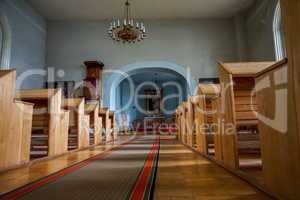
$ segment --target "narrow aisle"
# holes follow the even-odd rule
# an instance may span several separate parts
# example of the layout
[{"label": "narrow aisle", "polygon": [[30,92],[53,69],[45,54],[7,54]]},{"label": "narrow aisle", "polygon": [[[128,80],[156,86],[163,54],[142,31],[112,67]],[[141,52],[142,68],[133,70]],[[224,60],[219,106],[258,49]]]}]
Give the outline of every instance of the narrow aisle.
[{"label": "narrow aisle", "polygon": [[4,196],[0,197],[0,199],[12,199],[35,200],[43,199],[44,200],[63,199],[76,200],[92,200],[97,199],[106,200],[139,199],[142,197],[147,196],[153,183],[153,176],[155,169],[157,158],[159,141],[157,136],[142,136],[137,138],[133,141],[115,150],[105,154],[101,154],[88,160],[54,174],[24,187],[16,190]]},{"label": "narrow aisle", "polygon": [[214,200],[226,199],[247,200],[266,200],[270,199],[269,197],[257,190],[247,183],[231,174],[222,168],[212,163],[206,159],[196,154],[181,144],[180,144],[173,138],[162,136],[160,149],[159,164],[155,189],[155,200],[162,200],[185,199]]}]

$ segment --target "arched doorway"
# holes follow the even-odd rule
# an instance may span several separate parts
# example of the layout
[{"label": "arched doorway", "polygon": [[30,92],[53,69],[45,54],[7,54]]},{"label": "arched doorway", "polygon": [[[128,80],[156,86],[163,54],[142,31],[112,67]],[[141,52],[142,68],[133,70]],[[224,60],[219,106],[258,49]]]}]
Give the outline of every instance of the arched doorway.
[{"label": "arched doorway", "polygon": [[[138,119],[138,120],[142,120],[146,117],[161,116],[165,119],[166,118],[171,119],[175,113],[177,106],[184,100],[186,100],[187,96],[193,94],[197,85],[197,81],[192,78],[188,70],[184,67],[170,62],[150,62],[146,62],[136,63],[124,66],[117,70],[109,70],[104,72],[104,106],[108,107],[112,110],[116,111],[117,115],[117,121],[122,122],[125,114],[127,125]],[[152,97],[148,99],[143,96],[147,96],[145,91],[152,92],[159,91],[159,102],[153,100]],[[159,104],[159,108],[160,112],[155,114],[151,112],[152,104],[155,105]],[[143,99],[139,101],[141,95]],[[155,110],[158,108],[152,108]]]},{"label": "arched doorway", "polygon": [[185,79],[188,90],[187,91],[189,95],[194,94],[197,86],[197,82],[191,75],[189,70],[185,67],[174,63],[162,61],[144,61],[146,62],[141,62],[130,64],[123,66],[116,70],[104,70],[104,95],[103,100],[104,106],[108,107],[112,110],[116,110],[116,96],[117,88],[119,85],[125,78],[130,76],[139,70],[154,69],[160,69],[169,70],[180,75]]}]

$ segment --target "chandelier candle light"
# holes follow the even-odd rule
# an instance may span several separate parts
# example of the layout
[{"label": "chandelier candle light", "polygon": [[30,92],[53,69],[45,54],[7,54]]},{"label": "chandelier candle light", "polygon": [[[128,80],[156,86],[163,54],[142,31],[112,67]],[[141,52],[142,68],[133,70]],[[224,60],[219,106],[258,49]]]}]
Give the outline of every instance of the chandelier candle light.
[{"label": "chandelier candle light", "polygon": [[109,31],[108,32],[111,38],[116,41],[120,42],[121,41],[124,43],[132,43],[139,42],[145,39],[146,37],[146,29],[144,23],[135,21],[131,15],[131,7],[130,9],[131,4],[130,4],[129,0],[127,0],[125,4],[125,18],[122,20],[119,19],[114,21],[110,23]]}]

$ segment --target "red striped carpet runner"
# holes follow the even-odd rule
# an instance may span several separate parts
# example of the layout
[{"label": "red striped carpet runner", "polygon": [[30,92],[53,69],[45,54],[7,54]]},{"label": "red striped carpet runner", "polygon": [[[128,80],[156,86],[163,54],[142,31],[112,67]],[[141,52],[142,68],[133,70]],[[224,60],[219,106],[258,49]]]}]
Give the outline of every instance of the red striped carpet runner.
[{"label": "red striped carpet runner", "polygon": [[159,137],[155,136],[142,136],[135,139],[118,147],[70,167],[9,193],[1,196],[0,200],[12,200],[16,199],[29,200],[67,199],[70,200],[75,199],[96,200],[120,200],[124,199],[133,200],[152,199],[159,156]]}]

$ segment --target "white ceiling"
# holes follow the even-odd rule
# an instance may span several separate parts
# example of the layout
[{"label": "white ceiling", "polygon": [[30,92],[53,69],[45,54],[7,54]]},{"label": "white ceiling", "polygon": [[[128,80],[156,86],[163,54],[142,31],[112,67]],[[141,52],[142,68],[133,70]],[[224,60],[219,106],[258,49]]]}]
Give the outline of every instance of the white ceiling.
[{"label": "white ceiling", "polygon": [[[225,18],[233,16],[236,13],[248,7],[255,0],[131,0],[133,7],[133,11],[135,18],[148,19],[182,19],[205,18]],[[102,20],[111,19],[115,17],[123,17],[124,5],[125,0],[27,0],[39,13],[49,20]]]}]

